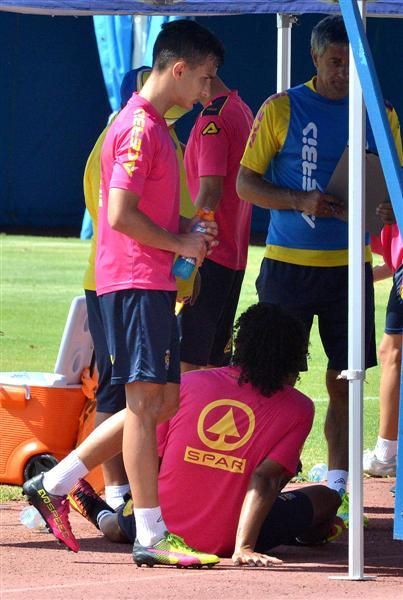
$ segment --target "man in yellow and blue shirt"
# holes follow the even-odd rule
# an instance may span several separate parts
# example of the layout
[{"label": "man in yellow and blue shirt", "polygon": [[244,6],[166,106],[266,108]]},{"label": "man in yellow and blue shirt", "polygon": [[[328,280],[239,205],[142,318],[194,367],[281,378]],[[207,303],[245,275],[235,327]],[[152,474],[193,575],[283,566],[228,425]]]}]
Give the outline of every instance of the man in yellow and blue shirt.
[{"label": "man in yellow and blue shirt", "polygon": [[[256,118],[241,163],[237,186],[240,197],[261,207],[270,209],[270,220],[265,253],[257,283],[259,300],[281,305],[303,320],[310,331],[314,315],[318,315],[319,331],[328,360],[326,382],[329,395],[329,404],[325,427],[329,462],[328,485],[343,495],[346,489],[348,472],[348,383],[337,377],[348,365],[348,226],[343,218],[345,211],[341,201],[324,192],[340,158],[348,143],[348,83],[349,55],[348,40],[342,16],[331,16],[320,21],[312,31],[311,53],[318,74],[310,81],[269,98],[263,105]],[[376,365],[373,282],[368,237],[366,241],[365,352],[367,368]],[[385,108],[400,156],[401,146],[399,123],[394,108],[385,102]],[[367,121],[367,150],[377,153],[375,141]]]}]

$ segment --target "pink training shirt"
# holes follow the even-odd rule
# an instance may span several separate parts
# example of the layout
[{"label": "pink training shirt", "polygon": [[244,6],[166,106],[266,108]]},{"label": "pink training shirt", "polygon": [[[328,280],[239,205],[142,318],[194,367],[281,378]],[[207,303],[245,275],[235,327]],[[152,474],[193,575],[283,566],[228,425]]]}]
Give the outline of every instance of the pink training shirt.
[{"label": "pink training shirt", "polygon": [[374,252],[383,256],[385,262],[394,273],[403,263],[403,240],[397,225],[385,225],[381,231],[380,236],[371,236],[371,248]]},{"label": "pink training shirt", "polygon": [[199,178],[205,176],[224,176],[223,195],[216,214],[219,244],[208,257],[212,261],[235,270],[242,270],[246,267],[250,230],[252,205],[240,199],[236,192],[236,181],[241,159],[253,122],[253,115],[250,109],[242,100],[236,91],[232,91],[229,95],[216,97],[210,103],[200,114],[190,134],[185,153],[185,166],[189,190],[193,203],[198,195],[200,184]]},{"label": "pink training shirt", "polygon": [[200,550],[215,553],[223,557],[231,556],[234,549],[236,532],[241,509],[251,475],[260,463],[268,458],[279,463],[291,474],[295,473],[302,447],[312,425],[314,411],[312,401],[294,388],[287,386],[269,398],[261,395],[248,384],[238,385],[239,370],[230,366],[222,368],[189,372],[182,375],[180,409],[172,419],[158,428],[159,454],[163,457],[159,477],[159,495],[164,519],[169,530],[184,537],[187,543]]},{"label": "pink training shirt", "polygon": [[165,121],[148,101],[135,93],[112,124],[106,136],[101,155],[101,174],[100,201],[98,217],[98,237],[96,261],[96,287],[98,295],[119,290],[132,289],[176,290],[176,284],[171,272],[174,254],[170,252],[141,244],[128,236],[112,229],[108,222],[108,197],[110,188],[118,188],[129,191],[141,198],[137,207],[156,224],[173,233],[179,232],[179,173],[174,146]]}]

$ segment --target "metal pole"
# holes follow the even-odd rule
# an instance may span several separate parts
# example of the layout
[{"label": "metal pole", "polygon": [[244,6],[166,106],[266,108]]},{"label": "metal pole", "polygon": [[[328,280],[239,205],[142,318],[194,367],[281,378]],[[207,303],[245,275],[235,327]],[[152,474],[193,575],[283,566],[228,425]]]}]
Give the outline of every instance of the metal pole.
[{"label": "metal pole", "polygon": [[287,89],[291,86],[291,28],[295,18],[290,15],[277,14],[277,87],[276,85],[277,92],[281,92]]},{"label": "metal pole", "polygon": [[[350,44],[349,103],[349,206],[348,217],[349,239],[348,300],[349,309],[348,320],[348,370],[342,372],[341,376],[348,380],[349,384],[349,552],[349,570],[347,579],[356,580],[365,580],[363,572],[364,566],[362,456],[363,448],[363,382],[365,371],[365,355],[364,351],[365,329],[365,289],[364,284],[365,274],[364,270],[365,226],[365,165],[364,161],[365,151],[365,115],[362,92]],[[366,1],[359,1],[358,3],[362,19],[365,21]]]},{"label": "metal pole", "polygon": [[399,418],[398,437],[398,446],[397,467],[395,493],[395,504],[394,525],[393,536],[395,540],[403,540],[403,362],[402,360],[401,371],[400,396]]},{"label": "metal pole", "polygon": [[[350,479],[349,526],[349,577],[353,579],[362,579],[364,566],[363,513],[362,457],[363,447],[363,381],[365,365],[364,344],[365,334],[364,267],[365,197],[365,166],[363,160],[365,153],[365,115],[361,88],[350,45],[349,119],[349,340],[349,369],[358,374],[349,381],[349,475]],[[361,16],[365,22],[365,2],[360,0],[359,5]]]}]

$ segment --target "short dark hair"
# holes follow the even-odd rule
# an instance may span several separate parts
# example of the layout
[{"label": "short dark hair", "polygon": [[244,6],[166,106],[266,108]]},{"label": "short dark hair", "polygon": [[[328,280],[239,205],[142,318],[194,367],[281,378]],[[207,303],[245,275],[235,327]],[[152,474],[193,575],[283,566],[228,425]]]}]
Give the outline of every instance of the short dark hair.
[{"label": "short dark hair", "polygon": [[209,57],[215,58],[218,66],[222,64],[224,60],[224,47],[220,40],[211,32],[206,28],[202,26],[195,21],[187,19],[180,19],[163,24],[160,32],[155,42],[153,50],[153,67],[158,71],[163,71],[172,60],[183,59],[193,67],[195,67],[202,63]]},{"label": "short dark hair", "polygon": [[305,367],[308,348],[308,337],[307,330],[303,322],[287,312],[279,306],[267,303],[258,303],[248,308],[238,319],[235,326],[235,349],[233,359],[233,365],[240,367],[241,372],[238,380],[240,384],[249,383],[260,391],[263,395],[268,396],[283,388],[291,376],[298,376],[299,371]]},{"label": "short dark hair", "polygon": [[328,46],[332,44],[337,45],[348,45],[349,41],[343,18],[342,16],[336,15],[331,16],[327,16],[316,24],[312,30],[311,39],[311,50],[321,56],[322,56],[326,50]]}]

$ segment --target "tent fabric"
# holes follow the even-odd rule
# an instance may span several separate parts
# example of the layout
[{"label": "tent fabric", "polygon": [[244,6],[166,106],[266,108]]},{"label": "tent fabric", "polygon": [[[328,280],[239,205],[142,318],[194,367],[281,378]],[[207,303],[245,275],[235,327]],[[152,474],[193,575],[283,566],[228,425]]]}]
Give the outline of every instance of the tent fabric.
[{"label": "tent fabric", "polygon": [[[134,39],[133,62],[132,64],[133,68],[138,68],[144,65],[152,65],[152,60],[153,48],[156,38],[160,32],[163,23],[175,20],[179,17],[178,16],[156,15],[155,16],[134,18]],[[136,48],[136,44],[141,47]]]},{"label": "tent fabric", "polygon": [[108,95],[112,111],[116,111],[120,109],[120,87],[124,74],[131,69],[133,37],[133,24],[131,16],[126,15],[106,16],[94,16],[94,26],[101,66]]},{"label": "tent fabric", "polygon": [[[185,1],[169,0],[59,0],[2,0],[0,10],[38,14],[64,15],[127,14],[159,15],[162,13],[166,15],[179,15],[183,14],[196,16],[209,15],[242,14],[285,13],[291,14],[340,12],[338,4],[332,0],[257,0],[253,1],[245,0],[240,1],[218,0],[189,0]],[[386,2],[379,0],[368,1],[367,10],[367,15],[403,15],[403,1],[397,0]]]},{"label": "tent fabric", "polygon": [[[131,64],[133,37],[133,24],[132,17],[128,15],[114,15],[106,16],[98,15],[93,17],[94,29],[96,37],[101,67],[110,104],[113,112],[119,110],[120,106],[120,84],[125,73],[131,68]],[[80,239],[91,239],[93,232],[92,221],[87,208],[84,214],[80,235]]]}]

